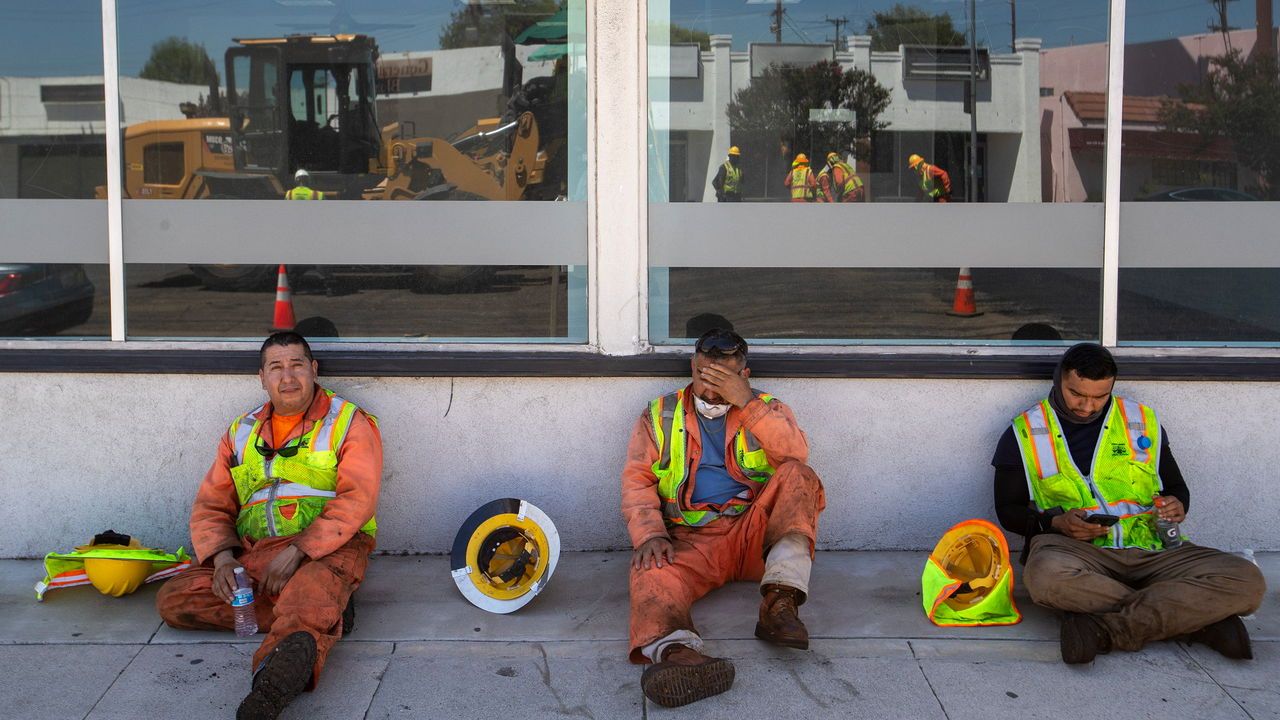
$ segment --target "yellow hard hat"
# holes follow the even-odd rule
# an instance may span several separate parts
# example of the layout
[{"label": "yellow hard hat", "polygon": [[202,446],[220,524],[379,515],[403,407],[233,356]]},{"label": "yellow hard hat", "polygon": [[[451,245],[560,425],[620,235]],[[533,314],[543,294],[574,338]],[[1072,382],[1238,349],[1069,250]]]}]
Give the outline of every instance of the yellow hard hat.
[{"label": "yellow hard hat", "polygon": [[828,153],[826,157],[827,161],[832,163],[840,161],[840,155],[833,151]]},{"label": "yellow hard hat", "polygon": [[911,154],[908,159],[909,167],[913,169],[923,162],[923,158],[917,154]]},{"label": "yellow hard hat", "polygon": [[[151,560],[124,559],[101,557],[86,557],[84,561],[84,570],[91,584],[103,594],[118,597],[134,592],[152,572],[152,564]],[[109,531],[95,537],[95,542],[90,545],[78,547],[76,551],[95,550],[138,549],[142,547],[140,541],[136,538],[120,535]],[[127,538],[127,545],[116,542],[99,542],[104,539],[121,540]]]},{"label": "yellow hard hat", "polygon": [[1008,552],[1003,546],[1003,537],[992,527],[976,523],[968,523],[957,526],[947,533],[935,548],[934,556],[947,574],[961,583],[945,602],[956,610],[978,603],[993,591],[1003,571],[1008,565]]},{"label": "yellow hard hat", "polygon": [[728,156],[740,156],[740,149],[736,146],[731,146],[728,151]]},{"label": "yellow hard hat", "polygon": [[794,161],[795,164],[807,164],[809,161],[807,157],[804,153],[799,153],[796,157]]}]

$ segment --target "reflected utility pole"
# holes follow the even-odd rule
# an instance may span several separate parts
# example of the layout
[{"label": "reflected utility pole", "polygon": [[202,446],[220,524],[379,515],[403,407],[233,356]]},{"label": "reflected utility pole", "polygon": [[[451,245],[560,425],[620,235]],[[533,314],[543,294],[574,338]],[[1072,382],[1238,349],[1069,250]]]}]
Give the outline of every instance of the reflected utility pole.
[{"label": "reflected utility pole", "polygon": [[847,17],[843,17],[835,18],[825,17],[825,22],[834,25],[835,31],[835,35],[834,46],[837,51],[848,51],[847,38],[841,31],[843,26],[848,24],[849,21]]},{"label": "reflected utility pole", "polygon": [[1009,0],[1011,16],[1011,43],[1010,48],[1011,52],[1016,51],[1017,28],[1016,7],[1016,0]]},{"label": "reflected utility pole", "polygon": [[775,36],[775,42],[781,45],[782,39],[782,29],[784,13],[783,0],[777,0],[775,9],[770,13],[772,20],[770,28],[773,32]]},{"label": "reflected utility pole", "polygon": [[969,96],[968,100],[970,109],[970,141],[968,171],[968,177],[966,185],[966,202],[976,202],[977,196],[977,143],[978,139],[976,110],[977,80],[976,45],[976,0],[968,0],[970,47],[970,79],[967,90]]}]

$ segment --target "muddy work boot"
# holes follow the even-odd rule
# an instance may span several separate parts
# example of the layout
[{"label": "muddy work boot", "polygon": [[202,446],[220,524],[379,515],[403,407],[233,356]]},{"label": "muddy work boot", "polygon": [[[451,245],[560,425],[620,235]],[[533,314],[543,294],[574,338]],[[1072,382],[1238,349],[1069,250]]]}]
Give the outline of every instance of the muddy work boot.
[{"label": "muddy work boot", "polygon": [[1082,613],[1065,612],[1062,617],[1060,631],[1060,649],[1063,662],[1069,664],[1082,664],[1092,662],[1097,655],[1110,652],[1112,645],[1110,633],[1104,624],[1094,615]]},{"label": "muddy work boot", "polygon": [[756,637],[776,645],[799,649],[809,649],[809,636],[805,626],[798,616],[798,606],[804,602],[804,593],[797,589],[782,585],[772,584],[761,587],[763,597],[759,612],[759,620],[755,629]]},{"label": "muddy work boot", "polygon": [[237,712],[237,720],[275,720],[287,705],[303,691],[311,677],[316,657],[316,643],[314,637],[308,633],[300,631],[291,634],[281,641],[273,650],[254,677],[251,691],[242,701]]},{"label": "muddy work boot", "polygon": [[678,707],[725,692],[731,688],[735,677],[735,669],[730,660],[706,656],[684,645],[674,644],[663,653],[662,661],[646,668],[642,675],[641,684],[644,695],[653,702],[664,707]]},{"label": "muddy work boot", "polygon": [[1250,637],[1242,621],[1238,616],[1233,615],[1209,625],[1189,635],[1188,639],[1192,642],[1197,642],[1206,645],[1226,657],[1233,659],[1253,659]]}]

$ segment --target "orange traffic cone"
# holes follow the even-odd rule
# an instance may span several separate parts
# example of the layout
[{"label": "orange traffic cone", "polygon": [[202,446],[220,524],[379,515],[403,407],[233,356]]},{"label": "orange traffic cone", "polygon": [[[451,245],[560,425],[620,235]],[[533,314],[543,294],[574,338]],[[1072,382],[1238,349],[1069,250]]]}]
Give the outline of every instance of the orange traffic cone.
[{"label": "orange traffic cone", "polygon": [[972,317],[984,314],[977,310],[970,268],[965,267],[960,269],[954,296],[953,307],[947,314],[952,316],[963,317]]},{"label": "orange traffic cone", "polygon": [[274,309],[274,316],[272,328],[273,332],[292,330],[296,323],[290,288],[285,265],[281,263],[278,268],[278,276]]}]

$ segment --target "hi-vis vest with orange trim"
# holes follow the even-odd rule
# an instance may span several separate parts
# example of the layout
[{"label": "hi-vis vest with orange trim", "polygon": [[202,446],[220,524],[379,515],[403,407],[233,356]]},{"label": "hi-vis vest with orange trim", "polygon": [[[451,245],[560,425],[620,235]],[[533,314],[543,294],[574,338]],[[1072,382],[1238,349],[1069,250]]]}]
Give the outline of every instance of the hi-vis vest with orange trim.
[{"label": "hi-vis vest with orange trim", "polygon": [[940,626],[966,626],[1011,625],[1020,622],[1021,617],[1013,597],[1013,575],[1008,546],[1002,532],[987,520],[971,519],[955,525],[943,535],[926,561],[922,577],[922,596],[924,612],[931,622]]},{"label": "hi-vis vest with orange trim", "polygon": [[[240,534],[255,540],[271,536],[287,536],[299,533],[320,515],[326,503],[336,496],[338,455],[352,421],[359,407],[325,389],[330,399],[329,411],[301,436],[285,446],[299,448],[293,457],[284,457],[278,452],[268,460],[257,449],[262,421],[254,418],[266,405],[237,418],[230,426],[229,434],[234,452],[231,471],[240,506],[236,526]],[[376,519],[371,517],[359,531],[376,535]]]},{"label": "hi-vis vest with orange trim", "polygon": [[791,182],[790,189],[790,196],[793,201],[802,200],[808,201],[814,199],[814,190],[809,184],[812,178],[812,171],[808,165],[802,165],[792,169],[790,177]]},{"label": "hi-vis vest with orange trim", "polygon": [[[751,499],[775,472],[757,438],[745,428],[739,429],[734,442],[734,458],[743,475],[758,486],[753,490],[746,488],[719,512],[708,510],[690,510],[685,508],[683,495],[689,474],[688,440],[685,425],[686,388],[651,401],[650,414],[659,456],[652,468],[658,479],[658,491],[661,499],[664,518],[670,524],[700,526],[708,524],[721,515],[732,516],[745,512]],[[774,401],[774,396],[757,392],[756,397],[767,403]]]},{"label": "hi-vis vest with orange trim", "polygon": [[1161,448],[1160,426],[1154,409],[1113,394],[1110,410],[1099,436],[1090,472],[1086,475],[1075,465],[1058,419],[1047,398],[1014,419],[1013,428],[1020,450],[1032,500],[1041,512],[1058,507],[1120,516],[1121,520],[1113,526],[1109,534],[1095,539],[1092,543],[1100,547],[1159,549],[1163,547],[1155,528],[1152,500],[1163,489],[1158,471]]},{"label": "hi-vis vest with orange trim", "polygon": [[148,583],[169,578],[191,567],[190,559],[184,549],[180,548],[173,554],[159,549],[139,547],[122,547],[113,545],[105,547],[83,546],[70,553],[50,553],[45,556],[44,563],[46,574],[43,580],[35,584],[37,601],[42,601],[46,592],[70,587],[91,584],[84,564],[86,559],[96,558],[147,561],[151,563],[150,572],[143,582]]},{"label": "hi-vis vest with orange trim", "polygon": [[[853,167],[843,161],[839,161],[833,165],[829,175],[834,202],[846,202],[863,184]],[[835,172],[837,168],[844,174],[844,180],[837,185]]]}]

